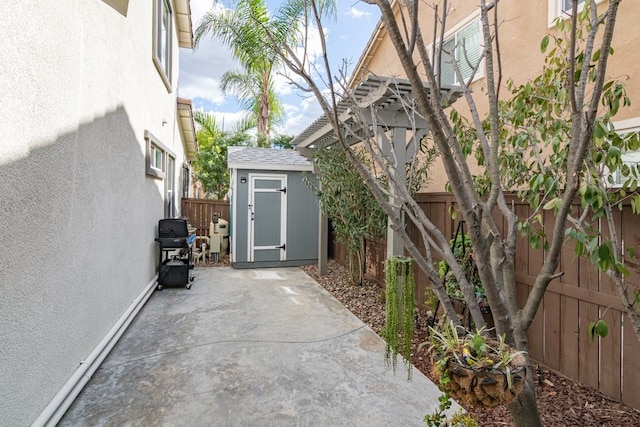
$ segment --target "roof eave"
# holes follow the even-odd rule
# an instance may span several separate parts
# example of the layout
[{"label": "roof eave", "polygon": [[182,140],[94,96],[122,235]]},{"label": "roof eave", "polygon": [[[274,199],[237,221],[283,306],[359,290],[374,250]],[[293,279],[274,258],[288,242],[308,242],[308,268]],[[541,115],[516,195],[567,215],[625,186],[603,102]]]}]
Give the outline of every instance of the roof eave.
[{"label": "roof eave", "polygon": [[177,25],[178,41],[179,47],[183,48],[194,49],[194,41],[190,5],[190,0],[174,0],[174,6]]},{"label": "roof eave", "polygon": [[235,162],[231,161],[233,162],[228,162],[228,169],[247,170],[258,170],[281,171],[297,172],[298,171],[302,172],[303,171],[313,172],[313,165],[311,164],[306,165],[292,164],[259,163],[255,162]]},{"label": "roof eave", "polygon": [[183,98],[177,98],[177,106],[178,118],[185,150],[185,158],[189,161],[195,160],[198,149],[197,139],[193,117],[193,112],[191,100]]}]

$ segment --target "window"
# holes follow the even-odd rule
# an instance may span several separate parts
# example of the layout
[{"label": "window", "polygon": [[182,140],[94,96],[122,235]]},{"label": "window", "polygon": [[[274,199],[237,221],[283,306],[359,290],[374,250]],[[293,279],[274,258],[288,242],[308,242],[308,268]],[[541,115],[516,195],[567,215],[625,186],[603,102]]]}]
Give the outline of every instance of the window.
[{"label": "window", "polygon": [[153,144],[151,146],[150,167],[163,173],[164,163],[164,152],[160,148]]},{"label": "window", "polygon": [[169,0],[155,0],[154,7],[154,23],[153,46],[153,61],[167,89],[171,92],[171,80],[172,76],[171,72],[172,66],[172,32],[173,18]]},{"label": "window", "polygon": [[183,178],[182,183],[182,196],[183,198],[187,198],[189,197],[190,177],[190,168],[185,164],[182,169],[183,176],[181,177]]},{"label": "window", "polygon": [[[446,38],[442,46],[440,71],[441,73],[440,83],[445,86],[448,85],[459,85],[465,82],[459,82],[455,70],[453,63],[456,63],[464,80],[467,81],[471,76],[474,69],[481,59],[482,47],[481,27],[479,19],[474,19],[472,22],[466,25],[452,35]],[[481,76],[477,72],[476,77]]]},{"label": "window", "polygon": [[167,166],[166,181],[165,185],[166,189],[166,210],[165,214],[166,218],[171,218],[175,217],[176,213],[175,206],[175,190],[174,192],[175,184],[174,174],[175,170],[175,158],[169,155],[167,158]]},{"label": "window", "polygon": [[[621,135],[635,133],[636,135],[640,135],[640,118],[634,118],[613,123],[617,133]],[[635,151],[626,151],[621,154],[621,159],[624,165],[629,167],[630,170],[637,170],[640,165],[640,150]],[[622,168],[620,168],[610,173],[607,183],[613,187],[620,187],[632,176],[624,174]]]},{"label": "window", "polygon": [[[548,24],[549,28],[554,27],[554,22],[557,18],[566,19],[571,16],[572,4],[572,0],[548,0]],[[578,11],[582,11],[585,4],[585,0],[578,0]],[[596,0],[596,3],[600,3],[604,0]]]},{"label": "window", "polygon": [[[572,5],[573,1],[571,0],[559,0],[561,4],[561,8],[560,11],[563,12],[569,12],[571,11],[573,6]],[[583,4],[585,0],[578,0],[578,4],[579,6]]]},{"label": "window", "polygon": [[168,150],[157,138],[152,135],[149,131],[145,130],[146,154],[146,174],[152,177],[160,179],[165,179],[167,168],[167,156],[172,155]]},{"label": "window", "polygon": [[[640,164],[640,151],[634,151],[621,154],[622,162],[632,170],[637,168]],[[623,185],[632,175],[624,175],[621,168],[612,173],[612,182],[609,183],[614,187],[622,187]]]}]

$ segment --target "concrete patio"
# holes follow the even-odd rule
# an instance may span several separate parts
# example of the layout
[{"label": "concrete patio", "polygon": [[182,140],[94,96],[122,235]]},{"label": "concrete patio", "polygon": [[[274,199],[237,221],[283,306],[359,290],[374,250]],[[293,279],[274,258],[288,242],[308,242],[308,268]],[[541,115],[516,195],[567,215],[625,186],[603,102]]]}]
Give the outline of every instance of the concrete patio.
[{"label": "concrete patio", "polygon": [[437,408],[440,393],[435,384],[414,368],[412,381],[408,381],[406,370],[400,361],[396,375],[384,362],[384,341],[299,268],[237,270],[225,268],[196,268],[192,290],[173,288],[154,293],[133,323],[60,422],[60,426],[139,426],[157,425],[180,426],[399,426],[424,425],[423,416]]}]

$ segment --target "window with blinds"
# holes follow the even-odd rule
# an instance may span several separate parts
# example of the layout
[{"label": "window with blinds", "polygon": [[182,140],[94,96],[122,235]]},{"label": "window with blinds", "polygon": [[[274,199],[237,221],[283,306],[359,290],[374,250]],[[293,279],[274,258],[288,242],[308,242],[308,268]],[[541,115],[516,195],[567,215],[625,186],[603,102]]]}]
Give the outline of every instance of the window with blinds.
[{"label": "window with blinds", "polygon": [[463,79],[466,82],[471,76],[475,67],[481,59],[481,46],[482,40],[480,23],[479,19],[476,19],[445,40],[442,46],[440,73],[441,71],[440,83],[443,85],[461,85],[455,72],[454,63],[455,61]]}]

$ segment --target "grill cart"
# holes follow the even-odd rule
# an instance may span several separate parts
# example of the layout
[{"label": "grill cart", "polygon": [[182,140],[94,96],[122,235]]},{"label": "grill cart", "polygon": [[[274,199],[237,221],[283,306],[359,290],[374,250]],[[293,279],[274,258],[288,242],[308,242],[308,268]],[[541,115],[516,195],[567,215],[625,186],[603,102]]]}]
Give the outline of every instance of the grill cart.
[{"label": "grill cart", "polygon": [[190,290],[193,278],[190,274],[190,270],[194,268],[193,259],[193,245],[195,241],[195,233],[190,233],[188,227],[186,219],[161,219],[158,225],[158,237],[156,240],[160,246],[158,280],[157,290],[161,291],[164,286],[184,286]]}]

